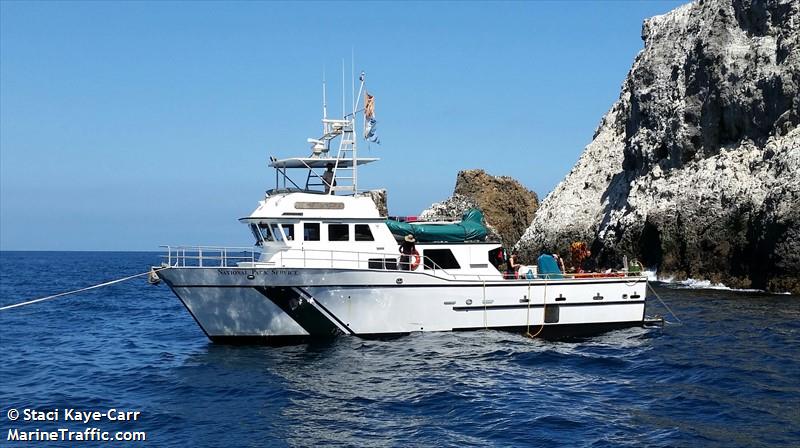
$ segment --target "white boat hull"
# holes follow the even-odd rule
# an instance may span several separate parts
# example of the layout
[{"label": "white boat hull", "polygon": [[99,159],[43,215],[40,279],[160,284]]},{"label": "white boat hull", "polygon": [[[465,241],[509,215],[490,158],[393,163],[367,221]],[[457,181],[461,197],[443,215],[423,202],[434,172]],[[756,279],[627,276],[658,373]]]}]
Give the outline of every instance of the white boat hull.
[{"label": "white boat hull", "polygon": [[221,342],[279,342],[310,338],[327,338],[344,334],[364,337],[389,336],[425,331],[450,331],[484,329],[510,329],[546,336],[577,336],[643,324],[645,309],[646,277],[542,280],[447,280],[421,272],[371,270],[264,268],[207,268],[187,267],[162,270],[158,274],[172,289],[209,338]]}]

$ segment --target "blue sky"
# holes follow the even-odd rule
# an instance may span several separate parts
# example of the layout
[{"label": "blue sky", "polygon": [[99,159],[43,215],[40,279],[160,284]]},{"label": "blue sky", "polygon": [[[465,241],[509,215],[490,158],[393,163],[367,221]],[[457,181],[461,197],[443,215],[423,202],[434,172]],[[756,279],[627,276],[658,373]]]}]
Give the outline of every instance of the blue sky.
[{"label": "blue sky", "polygon": [[602,117],[618,97],[621,84],[642,44],[640,33],[643,19],[671,10],[683,2],[666,1],[465,3],[447,2],[263,3],[255,2],[0,2],[0,250],[157,250],[159,244],[251,245],[249,233],[235,219],[248,214],[274,182],[274,173],[265,165],[270,154],[279,157],[307,155],[306,138],[319,136],[322,70],[327,70],[330,110],[341,111],[341,63],[345,57],[349,86],[350,52],[354,51],[356,71],[366,70],[369,90],[375,95],[381,145],[361,146],[361,155],[383,158],[359,172],[361,188],[388,188],[390,214],[411,215],[451,195],[458,170],[481,167],[491,174],[513,176],[543,198],[571,169]]}]

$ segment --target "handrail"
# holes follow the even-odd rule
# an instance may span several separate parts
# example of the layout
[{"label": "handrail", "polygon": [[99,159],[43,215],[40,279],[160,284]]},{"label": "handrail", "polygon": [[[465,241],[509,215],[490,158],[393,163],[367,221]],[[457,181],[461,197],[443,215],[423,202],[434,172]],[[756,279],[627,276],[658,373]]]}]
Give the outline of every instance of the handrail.
[{"label": "handrail", "polygon": [[[232,264],[235,265],[240,262],[254,262],[261,256],[251,247],[201,246],[177,246],[163,245],[159,247],[166,249],[166,254],[161,256],[165,261],[168,266],[177,267],[227,267]],[[235,255],[235,253],[241,253],[244,255]],[[196,261],[196,265],[192,263]]]},{"label": "handrail", "polygon": [[[276,253],[277,258],[271,258],[275,261],[259,261],[262,254],[252,247],[202,246],[174,246],[164,245],[166,264],[173,267],[237,267],[239,263],[262,263],[266,265],[277,265],[281,267],[320,267],[321,264],[333,268],[346,266],[357,269],[374,270],[370,265],[377,257],[382,261],[380,270],[394,271],[399,269],[390,269],[386,261],[391,260],[399,264],[400,254],[384,252],[369,252],[322,249],[285,248]],[[636,280],[647,277],[625,272],[617,273],[580,273],[538,274],[533,278],[506,279],[510,281],[550,280],[567,279],[571,280],[623,278]],[[502,278],[502,272],[487,274],[459,273],[450,272],[440,266],[431,257],[423,256],[422,270],[435,277],[447,277],[451,279],[471,279],[482,280]],[[424,267],[431,266],[430,270]]]}]

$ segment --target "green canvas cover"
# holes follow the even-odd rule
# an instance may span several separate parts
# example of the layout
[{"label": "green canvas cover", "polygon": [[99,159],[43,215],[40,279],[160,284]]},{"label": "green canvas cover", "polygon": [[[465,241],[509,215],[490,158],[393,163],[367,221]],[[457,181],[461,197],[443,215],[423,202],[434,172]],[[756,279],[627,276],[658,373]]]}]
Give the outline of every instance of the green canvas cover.
[{"label": "green canvas cover", "polygon": [[471,209],[464,212],[461,223],[445,224],[416,224],[401,222],[387,219],[386,223],[393,235],[400,237],[408,235],[413,235],[418,242],[459,242],[480,240],[484,240],[487,234],[487,230],[483,224],[483,216],[479,209]]}]

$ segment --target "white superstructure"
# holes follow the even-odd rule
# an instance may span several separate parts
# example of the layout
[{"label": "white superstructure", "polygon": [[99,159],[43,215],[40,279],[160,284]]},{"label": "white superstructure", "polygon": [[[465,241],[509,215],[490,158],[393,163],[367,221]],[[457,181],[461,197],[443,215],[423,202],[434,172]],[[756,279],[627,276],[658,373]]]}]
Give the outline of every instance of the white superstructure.
[{"label": "white superstructure", "polygon": [[[565,275],[545,275],[506,280],[498,268],[499,243],[482,241],[418,242],[406,265],[402,264],[398,247],[402,238],[393,233],[371,197],[358,192],[358,166],[378,160],[357,157],[356,112],[336,121],[323,117],[323,136],[307,140],[312,146],[311,156],[269,160],[276,173],[276,188],[270,191],[250,215],[239,220],[249,227],[256,245],[251,248],[193,247],[168,247],[165,269],[158,272],[158,277],[167,283],[211,340],[227,342],[279,342],[347,334],[366,337],[404,334],[417,331],[446,331],[491,328],[521,331],[534,335],[577,336],[644,323],[646,277],[625,275],[570,278]],[[299,184],[289,176],[290,170],[304,172],[305,180]],[[331,143],[339,138],[339,148],[335,157],[330,154]]]}]

